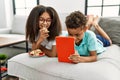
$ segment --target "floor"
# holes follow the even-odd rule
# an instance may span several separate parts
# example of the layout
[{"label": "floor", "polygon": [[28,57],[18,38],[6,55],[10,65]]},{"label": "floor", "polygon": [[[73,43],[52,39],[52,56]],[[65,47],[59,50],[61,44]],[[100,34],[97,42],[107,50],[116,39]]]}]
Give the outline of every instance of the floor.
[{"label": "floor", "polygon": [[19,78],[12,76],[7,76],[3,78],[1,79],[3,80],[19,80]]},{"label": "floor", "polygon": [[[26,51],[26,49],[19,49],[11,47],[7,47],[3,48],[0,48],[0,53],[4,53],[10,58],[14,56],[19,54],[27,52]],[[12,76],[7,76],[3,78],[2,79],[2,80],[19,80],[19,78]],[[0,79],[0,80],[1,80],[1,79]]]}]

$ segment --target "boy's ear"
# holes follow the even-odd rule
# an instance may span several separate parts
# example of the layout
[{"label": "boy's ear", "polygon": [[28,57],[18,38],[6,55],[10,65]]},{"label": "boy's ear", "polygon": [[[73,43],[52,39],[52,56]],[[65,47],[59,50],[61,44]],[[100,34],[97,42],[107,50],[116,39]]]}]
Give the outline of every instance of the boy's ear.
[{"label": "boy's ear", "polygon": [[88,28],[86,25],[84,28],[84,32],[89,29]]}]

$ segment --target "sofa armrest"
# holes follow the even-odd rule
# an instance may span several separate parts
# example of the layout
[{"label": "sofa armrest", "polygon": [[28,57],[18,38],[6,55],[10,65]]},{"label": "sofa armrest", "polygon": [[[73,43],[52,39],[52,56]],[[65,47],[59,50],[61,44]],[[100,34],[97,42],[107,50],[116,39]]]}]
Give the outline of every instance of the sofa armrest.
[{"label": "sofa armrest", "polygon": [[0,30],[0,34],[9,34],[11,30],[10,28],[1,28]]},{"label": "sofa armrest", "polygon": [[25,35],[26,22],[28,17],[29,16],[25,16],[15,15],[14,18],[11,31],[12,34],[21,34]]}]

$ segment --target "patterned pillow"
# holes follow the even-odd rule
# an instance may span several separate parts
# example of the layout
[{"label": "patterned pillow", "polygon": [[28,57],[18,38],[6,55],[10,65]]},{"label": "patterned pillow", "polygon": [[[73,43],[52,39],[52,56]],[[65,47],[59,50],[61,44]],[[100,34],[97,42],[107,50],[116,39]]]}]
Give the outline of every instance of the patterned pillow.
[{"label": "patterned pillow", "polygon": [[101,18],[99,22],[99,24],[103,29],[110,37],[112,41],[113,44],[116,44],[120,46],[120,17],[116,18],[118,19],[105,18]]}]

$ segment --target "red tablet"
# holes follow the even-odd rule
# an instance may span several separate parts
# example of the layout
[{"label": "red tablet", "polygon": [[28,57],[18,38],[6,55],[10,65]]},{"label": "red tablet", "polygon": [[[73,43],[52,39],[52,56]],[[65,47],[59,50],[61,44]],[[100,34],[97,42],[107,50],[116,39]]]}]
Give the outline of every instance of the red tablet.
[{"label": "red tablet", "polygon": [[73,37],[69,37],[57,36],[56,39],[56,46],[58,57],[58,61],[61,62],[66,62],[70,63],[71,62],[68,58],[72,53],[73,55],[75,51],[74,48],[74,38]]}]

